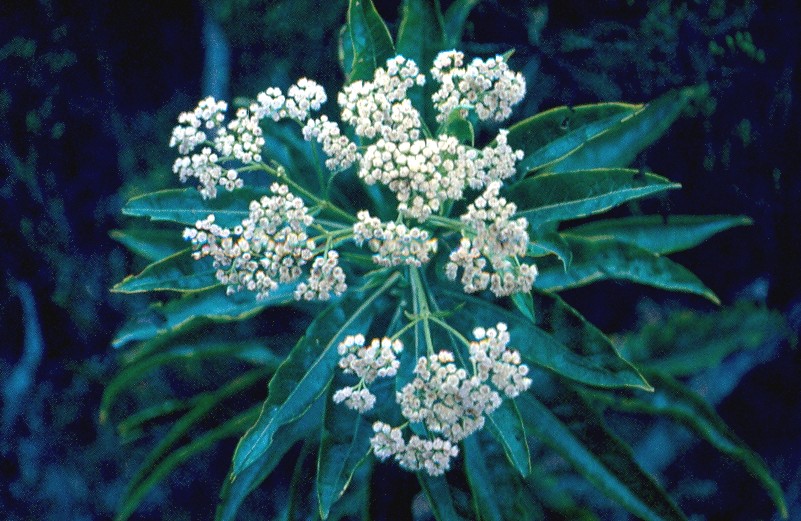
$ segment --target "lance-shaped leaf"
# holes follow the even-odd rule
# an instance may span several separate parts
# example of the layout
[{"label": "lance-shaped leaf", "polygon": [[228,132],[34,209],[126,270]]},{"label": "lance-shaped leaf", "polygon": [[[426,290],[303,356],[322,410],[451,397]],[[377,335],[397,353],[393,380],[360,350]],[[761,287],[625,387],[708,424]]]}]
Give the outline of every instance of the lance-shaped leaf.
[{"label": "lance-shaped leaf", "polygon": [[[431,67],[436,54],[445,48],[442,16],[438,0],[404,0],[401,10],[401,19],[398,31],[396,50],[398,54],[414,61],[422,71],[428,71]],[[437,84],[429,82],[421,88],[414,88],[410,90],[407,97],[412,101],[412,105],[421,111],[423,122],[433,118],[432,106],[430,101]]]},{"label": "lance-shaped leaf", "polygon": [[702,397],[681,383],[666,374],[655,371],[647,371],[648,378],[654,384],[656,391],[650,396],[614,397],[610,395],[600,395],[604,403],[622,411],[665,416],[681,423],[692,430],[720,451],[736,460],[745,467],[752,476],[757,479],[772,499],[781,516],[786,519],[788,514],[783,492],[780,485],[772,476],[764,460],[735,435],[715,411]]},{"label": "lance-shaped leaf", "polygon": [[478,4],[480,0],[455,0],[446,11],[444,15],[444,27],[446,43],[446,48],[458,48],[461,41],[467,19],[473,8]]},{"label": "lance-shaped leaf", "polygon": [[245,187],[232,192],[220,191],[217,197],[213,199],[204,199],[195,188],[170,189],[154,192],[135,197],[128,201],[121,211],[127,216],[147,217],[154,221],[170,221],[191,226],[199,220],[207,218],[211,214],[215,214],[215,223],[223,227],[233,227],[249,216],[249,204],[251,200],[256,200],[269,193],[266,189],[260,189]]},{"label": "lance-shaped leaf", "polygon": [[287,452],[299,441],[309,437],[318,430],[322,422],[322,411],[326,395],[322,395],[302,417],[285,425],[278,430],[270,451],[255,464],[250,466],[240,473],[233,479],[230,474],[223,487],[220,496],[220,503],[217,508],[215,521],[234,521],[239,508],[249,493],[265,480],[273,471]]},{"label": "lance-shaped leaf", "polygon": [[374,306],[376,299],[395,283],[399,275],[397,271],[385,284],[361,302],[354,297],[328,307],[311,323],[306,334],[293,349],[270,382],[268,398],[264,403],[259,419],[240,441],[234,454],[232,475],[233,479],[246,468],[254,464],[269,451],[276,433],[280,427],[300,417],[327,388],[333,376],[338,357],[336,346],[348,332],[363,331],[376,310]]},{"label": "lance-shaped leaf", "polygon": [[352,56],[352,67],[348,75],[348,83],[359,80],[370,80],[376,68],[383,66],[387,60],[394,55],[394,47],[391,36],[384,22],[376,10],[372,0],[350,0],[347,16],[347,25],[350,36],[350,42],[353,47]]},{"label": "lance-shaped leaf", "polygon": [[193,457],[198,453],[207,450],[221,440],[239,435],[253,422],[258,413],[258,408],[254,407],[228,420],[171,453],[155,466],[152,469],[146,478],[127,494],[115,519],[117,521],[124,521],[129,519],[148,492],[178,466]]},{"label": "lance-shaped leaf", "polygon": [[595,411],[572,393],[559,393],[557,405],[551,410],[528,392],[518,398],[518,403],[529,433],[543,441],[573,466],[575,470],[583,476],[603,493],[640,518],[647,521],[687,521],[685,516],[661,486],[635,462],[631,448],[609,431]]},{"label": "lance-shaped leaf", "polygon": [[786,320],[781,313],[750,302],[739,302],[733,306],[728,306],[710,313],[701,313],[688,310],[681,310],[656,323],[647,325],[639,332],[629,335],[623,340],[620,349],[625,356],[640,365],[676,376],[690,375],[707,368],[716,367],[729,355],[746,350],[765,349],[790,337],[791,333]]},{"label": "lance-shaped leaf", "polygon": [[546,518],[541,506],[518,473],[506,464],[503,453],[497,445],[483,433],[479,432],[465,439],[462,444],[465,471],[476,508],[482,520],[505,520],[538,521]]},{"label": "lance-shaped leaf", "polygon": [[629,201],[646,197],[670,190],[680,188],[679,184],[674,183],[663,177],[630,169],[617,169],[607,169],[585,170],[559,174],[544,174],[528,178],[514,185],[507,193],[507,198],[517,205],[518,215],[526,217],[531,225],[535,228],[546,222],[560,221],[584,217],[603,212]]},{"label": "lance-shaped leaf", "polygon": [[522,476],[527,476],[531,471],[531,459],[524,426],[518,410],[513,401],[509,400],[504,400],[500,407],[487,416],[487,426],[503,449],[508,460]]},{"label": "lance-shaped leaf", "polygon": [[147,340],[163,334],[176,332],[193,321],[205,319],[216,321],[237,321],[253,316],[266,307],[285,304],[293,301],[294,284],[285,284],[280,286],[265,298],[258,300],[253,292],[241,291],[227,296],[225,287],[219,286],[206,290],[190,293],[164,303],[155,303],[143,314],[135,317],[125,324],[112,342],[116,348],[132,341]]},{"label": "lance-shaped leaf", "polygon": [[509,128],[508,142],[513,149],[524,151],[524,158],[516,165],[519,171],[525,172],[545,166],[574,152],[591,138],[605,131],[642,108],[642,105],[634,105],[619,103],[603,103],[573,107],[557,107],[520,121]]},{"label": "lance-shaped leaf", "polygon": [[692,248],[698,245],[712,236],[733,227],[753,224],[749,217],[723,215],[709,216],[670,215],[664,216],[654,215],[652,216],[637,216],[615,219],[602,220],[581,225],[564,231],[572,235],[590,238],[609,237],[660,254],[667,254]]},{"label": "lance-shaped leaf", "polygon": [[196,260],[192,256],[192,249],[185,249],[166,258],[150,264],[138,274],[129,276],[114,286],[111,291],[122,293],[136,293],[152,291],[164,291],[189,292],[211,288],[219,285],[215,275],[217,270],[213,266],[213,261],[209,256]]},{"label": "lance-shaped leaf", "polygon": [[562,263],[565,270],[569,268],[572,261],[572,252],[568,243],[559,233],[553,232],[533,235],[529,244],[527,253],[532,256],[538,257],[550,254],[555,255]]},{"label": "lance-shaped leaf", "polygon": [[511,338],[510,347],[519,350],[522,357],[527,361],[549,369],[565,377],[588,385],[604,387],[633,387],[650,390],[650,386],[634,368],[624,360],[611,348],[605,350],[600,343],[587,347],[579,343],[575,345],[575,351],[559,341],[555,337],[534,324],[531,319],[508,311],[486,300],[451,292],[445,292],[456,302],[463,302],[464,306],[457,315],[466,326],[473,327],[477,326],[488,327],[502,321],[508,325]]},{"label": "lance-shaped leaf", "polygon": [[174,254],[186,248],[186,241],[182,239],[180,231],[171,229],[141,228],[132,228],[123,230],[112,230],[109,235],[134,253],[141,256],[150,262],[154,262]]},{"label": "lance-shaped leaf", "polygon": [[624,118],[617,124],[593,137],[572,153],[546,167],[545,172],[564,172],[601,167],[621,167],[629,165],[643,149],[649,146],[662,136],[679,116],[690,100],[698,96],[705,87],[691,87],[672,91],[651,102],[636,112]]},{"label": "lance-shaped leaf", "polygon": [[333,394],[337,385],[332,385],[325,402],[325,416],[318,455],[317,466],[317,496],[320,516],[323,520],[327,519],[334,503],[341,497],[349,485],[358,466],[369,456],[371,447],[370,440],[373,434],[370,422],[363,416],[341,404],[334,403]]},{"label": "lance-shaped leaf", "polygon": [[535,284],[537,288],[550,291],[556,291],[583,286],[600,280],[626,280],[670,291],[691,293],[704,297],[718,305],[719,299],[692,272],[667,258],[635,246],[607,238],[588,239],[564,234],[573,252],[573,261],[569,270],[565,271],[561,264],[553,263],[546,265],[542,263]]},{"label": "lance-shaped leaf", "polygon": [[436,521],[463,521],[463,519],[457,512],[450,486],[444,476],[433,477],[424,472],[417,472],[418,480],[431,508]]}]

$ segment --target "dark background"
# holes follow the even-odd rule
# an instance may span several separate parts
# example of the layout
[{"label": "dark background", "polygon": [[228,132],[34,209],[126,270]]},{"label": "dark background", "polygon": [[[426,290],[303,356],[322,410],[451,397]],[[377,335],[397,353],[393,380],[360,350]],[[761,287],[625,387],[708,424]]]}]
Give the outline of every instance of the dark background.
[{"label": "dark background", "polygon": [[[129,196],[178,183],[171,173],[172,154],[166,145],[177,112],[191,108],[202,95],[249,96],[272,84],[284,87],[303,74],[335,89],[342,83],[333,43],[344,16],[344,2],[294,1],[55,2],[14,0],[0,4],[0,318],[3,328],[0,368],[3,407],[0,437],[0,511],[6,519],[104,519],[111,516],[126,482],[147,450],[147,443],[120,444],[112,425],[98,423],[99,396],[117,364],[110,340],[128,313],[143,306],[145,300],[109,294],[109,286],[142,266],[108,236],[124,223],[118,210]],[[742,214],[754,218],[754,226],[732,230],[674,258],[696,273],[728,304],[744,298],[780,311],[796,331],[801,323],[801,157],[801,115],[799,70],[801,11],[795,2],[633,1],[506,2],[487,0],[470,15],[464,48],[468,54],[484,55],[516,48],[511,64],[528,77],[528,95],[515,117],[556,106],[607,101],[645,102],[675,87],[707,83],[711,93],[638,160],[640,165],[682,183],[684,189],[657,204],[661,213]],[[736,432],[767,460],[787,493],[792,519],[801,519],[801,406],[798,389],[801,363],[798,351],[785,343],[761,358],[754,358],[734,388],[715,395],[719,412]],[[666,485],[679,495],[684,478],[698,474],[718,482],[717,492],[702,501],[687,499],[681,505],[706,519],[769,519],[773,511],[749,477],[702,443],[684,447],[664,471]],[[230,443],[178,470],[149,496],[141,512],[141,519],[202,519],[210,517],[233,448]],[[604,284],[566,296],[607,333],[635,329],[646,310],[686,306],[704,311],[711,309],[700,301],[618,284]],[[397,2],[375,2],[390,26],[397,23]],[[269,494],[256,495],[252,513],[271,500]]]}]

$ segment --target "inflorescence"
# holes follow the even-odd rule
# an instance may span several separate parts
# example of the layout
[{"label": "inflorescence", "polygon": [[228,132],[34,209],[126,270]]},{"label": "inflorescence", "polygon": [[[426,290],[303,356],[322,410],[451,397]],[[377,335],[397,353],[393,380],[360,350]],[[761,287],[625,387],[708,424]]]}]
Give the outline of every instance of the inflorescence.
[{"label": "inflorescence", "polygon": [[[372,79],[349,83],[337,96],[342,126],[325,115],[314,116],[328,99],[323,87],[304,77],[285,91],[271,86],[246,107],[237,108],[234,118],[226,124],[227,103],[208,97],[193,110],[180,115],[169,144],[179,152],[173,168],[183,182],[194,179],[204,200],[217,197],[220,188],[230,192],[243,187],[242,172],[261,172],[276,178],[268,194],[250,202],[248,216],[232,228],[221,226],[212,213],[184,231],[184,237],[192,243],[194,259],[211,257],[217,279],[231,293],[246,289],[265,299],[281,285],[292,284],[296,300],[328,300],[347,291],[346,270],[339,263],[351,254],[342,248],[350,242],[370,250],[374,264],[384,268],[405,267],[414,270],[433,260],[440,244],[458,244],[445,261],[445,277],[459,281],[467,294],[487,290],[500,297],[531,290],[537,271],[535,264],[525,262],[529,247],[528,220],[516,215],[517,207],[500,195],[503,181],[511,177],[524,154],[509,145],[507,130],[500,129],[492,142],[480,149],[449,133],[448,124],[456,119],[503,122],[526,92],[523,75],[510,70],[503,56],[466,63],[462,52],[450,51],[438,54],[429,75],[438,85],[431,99],[439,129],[432,134],[408,94],[427,82],[415,62],[398,55],[375,70]],[[430,352],[417,360],[411,379],[398,389],[395,399],[406,424],[394,427],[379,420],[374,423],[371,443],[374,454],[382,460],[392,457],[405,469],[439,475],[447,471],[461,441],[484,426],[485,418],[500,406],[504,398],[513,398],[532,384],[518,352],[508,349],[509,333],[501,322],[491,329],[477,328],[469,345],[469,367],[461,367],[451,351]],[[333,174],[353,167],[365,185],[378,185],[395,199],[393,220],[385,220],[360,209],[346,225],[315,218],[320,211],[333,207],[326,194],[314,195],[264,156],[263,123],[294,120],[306,141],[313,142],[322,151],[326,168]],[[368,343],[363,335],[353,335],[339,343],[339,368],[359,381],[336,391],[332,400],[362,414],[373,411],[378,397],[369,389],[377,378],[397,378],[403,345],[398,338],[377,338]],[[450,211],[467,196],[474,197],[458,219],[450,217]],[[407,425],[413,431],[408,438],[403,435]],[[383,217],[387,208],[376,209]]]}]

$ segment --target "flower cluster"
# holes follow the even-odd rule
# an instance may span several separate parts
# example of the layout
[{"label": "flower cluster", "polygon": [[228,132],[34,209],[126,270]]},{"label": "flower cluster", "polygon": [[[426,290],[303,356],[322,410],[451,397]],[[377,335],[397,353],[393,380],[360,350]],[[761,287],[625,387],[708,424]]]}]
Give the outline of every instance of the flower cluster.
[{"label": "flower cluster", "polygon": [[[293,282],[302,275],[302,266],[313,258],[314,242],[307,234],[306,229],[314,222],[302,200],[289,192],[287,186],[275,183],[271,187],[272,195],[250,203],[249,216],[233,229],[223,228],[216,224],[214,215],[197,222],[194,228],[185,229],[184,238],[190,240],[195,250],[193,256],[197,259],[207,256],[212,257],[217,279],[228,287],[228,294],[244,289],[256,292],[258,298],[265,298],[281,283]],[[336,252],[330,251],[325,259],[319,258],[314,261],[310,278],[296,294],[296,298],[316,298],[324,300],[330,297],[330,293],[339,294],[345,291],[344,275],[338,265]]]},{"label": "flower cluster", "polygon": [[[510,337],[505,324],[499,323],[493,328],[473,330],[476,341],[469,343],[470,362],[473,368],[472,375],[466,368],[456,366],[453,352],[443,351],[419,359],[414,370],[414,378],[395,394],[403,416],[411,423],[423,425],[434,439],[423,439],[415,435],[405,442],[401,429],[379,421],[374,424],[374,435],[371,442],[375,455],[383,460],[391,456],[404,468],[412,471],[423,470],[434,476],[449,470],[450,459],[458,454],[458,442],[484,427],[486,416],[496,410],[502,402],[501,394],[512,399],[531,386],[531,379],[527,377],[528,367],[521,363],[519,352],[508,349]],[[352,361],[343,360],[339,366],[350,367]],[[352,396],[352,392],[339,401]]]},{"label": "flower cluster", "polygon": [[500,182],[492,181],[482,195],[476,198],[468,207],[467,212],[461,219],[469,236],[462,237],[459,247],[451,253],[449,261],[446,266],[446,275],[452,280],[456,279],[459,268],[463,270],[461,279],[465,292],[472,293],[490,288],[496,296],[506,296],[518,292],[529,292],[537,275],[536,265],[521,264],[518,258],[526,256],[529,238],[527,230],[529,222],[523,217],[511,220],[516,211],[516,205],[499,196]]},{"label": "flower cluster", "polygon": [[463,110],[474,109],[479,119],[501,121],[509,117],[512,106],[520,102],[525,94],[525,81],[522,75],[511,71],[501,55],[486,61],[476,58],[467,66],[463,68],[464,54],[458,51],[441,52],[435,60],[431,73],[433,78],[440,83],[440,89],[431,97],[439,113],[436,119],[441,122],[445,121],[452,111],[458,109]]},{"label": "flower cluster", "polygon": [[403,345],[398,339],[394,340],[385,337],[381,339],[376,338],[371,341],[370,345],[365,346],[365,337],[360,334],[347,336],[338,346],[338,352],[340,356],[339,366],[345,374],[355,374],[360,380],[356,386],[345,387],[336,391],[332,399],[337,403],[345,402],[346,407],[356,410],[361,413],[371,410],[375,404],[376,398],[367,388],[376,378],[391,377],[395,376],[400,365],[396,355],[403,351]]},{"label": "flower cluster", "polygon": [[420,115],[406,96],[408,89],[415,85],[423,85],[425,80],[414,61],[408,60],[401,56],[397,56],[387,61],[386,68],[377,68],[372,81],[356,81],[346,86],[338,96],[342,121],[352,126],[357,136],[371,139],[378,137],[391,142],[398,142],[419,139],[421,126]]},{"label": "flower cluster", "polygon": [[392,222],[383,222],[379,219],[370,215],[368,211],[362,210],[357,215],[358,222],[353,225],[354,241],[360,246],[366,242],[370,250],[374,252],[373,260],[376,264],[386,267],[405,265],[409,265],[418,267],[430,261],[430,255],[437,251],[437,240],[429,238],[429,232],[416,227],[409,228],[403,224]]}]

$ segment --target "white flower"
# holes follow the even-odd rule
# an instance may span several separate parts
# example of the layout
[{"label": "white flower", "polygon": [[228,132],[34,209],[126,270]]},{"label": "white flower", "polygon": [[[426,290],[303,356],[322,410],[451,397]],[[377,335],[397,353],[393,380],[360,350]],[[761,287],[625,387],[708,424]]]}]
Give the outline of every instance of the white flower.
[{"label": "white flower", "polygon": [[447,51],[439,54],[435,60],[431,72],[433,78],[440,83],[440,89],[431,97],[438,112],[437,121],[444,122],[453,110],[462,110],[473,109],[479,119],[501,121],[509,117],[512,106],[520,102],[525,94],[526,85],[523,76],[510,70],[503,57],[499,55],[486,61],[476,58],[467,67],[463,67],[464,54],[457,51]]},{"label": "white flower", "polygon": [[330,299],[332,294],[337,296],[341,295],[347,290],[347,286],[343,269],[338,265],[339,255],[335,250],[329,250],[326,255],[315,258],[310,269],[310,273],[307,281],[299,284],[296,289],[294,295],[297,300],[317,300],[326,301]]},{"label": "white flower", "polygon": [[520,355],[518,351],[507,349],[510,338],[506,323],[499,323],[493,328],[476,328],[472,333],[478,342],[471,342],[469,347],[470,357],[476,369],[476,375],[483,381],[490,379],[494,387],[502,392],[509,398],[514,398],[531,386],[532,380],[526,376],[529,370],[527,365],[521,363]]},{"label": "white flower", "polygon": [[313,221],[303,201],[290,193],[285,185],[274,183],[271,187],[272,195],[250,203],[249,217],[232,230],[218,226],[213,215],[196,223],[195,228],[187,228],[184,232],[184,237],[191,241],[195,250],[193,256],[197,259],[207,256],[213,257],[217,280],[228,286],[227,291],[231,293],[244,289],[256,292],[258,298],[265,298],[281,283],[290,283],[302,275],[302,266],[311,260],[315,242],[307,236],[306,229]]},{"label": "white flower", "polygon": [[437,239],[430,239],[427,231],[415,227],[409,228],[403,224],[392,222],[382,222],[378,218],[370,216],[369,211],[363,210],[357,213],[358,222],[353,225],[354,240],[359,247],[366,242],[368,247],[374,252],[373,261],[380,266],[388,267],[402,265],[420,266],[430,260],[430,255],[437,250]]},{"label": "white flower", "polygon": [[419,113],[406,97],[407,90],[415,85],[423,85],[424,79],[415,63],[400,56],[388,60],[386,69],[380,67],[375,70],[373,81],[356,81],[346,86],[338,96],[342,121],[354,127],[356,135],[371,139],[379,137],[388,141],[397,142],[417,139],[420,134],[421,121]]},{"label": "white flower", "polygon": [[302,130],[303,135],[305,140],[309,141],[313,138],[322,145],[323,151],[328,157],[326,161],[326,166],[329,170],[334,171],[347,169],[360,159],[361,155],[358,153],[356,144],[349,140],[346,136],[342,135],[339,127],[335,122],[329,121],[327,116],[323,115],[319,118],[308,120]]},{"label": "white flower", "polygon": [[370,440],[371,446],[375,455],[382,461],[393,456],[401,467],[410,471],[424,471],[433,476],[443,475],[450,467],[450,461],[458,455],[458,446],[450,441],[437,437],[433,439],[425,439],[413,434],[407,443],[404,439],[401,429],[379,421],[373,424],[374,435]]},{"label": "white flower", "polygon": [[461,279],[465,292],[472,293],[489,288],[496,296],[507,296],[517,292],[529,292],[538,273],[535,265],[521,264],[518,259],[526,255],[529,241],[527,220],[522,217],[514,220],[510,219],[516,211],[516,205],[499,196],[500,181],[492,181],[483,194],[467,207],[467,213],[460,217],[470,237],[463,237],[458,248],[451,253],[446,269],[446,276],[453,280],[457,277],[458,269],[464,270]]},{"label": "white flower", "polygon": [[374,338],[369,345],[365,347],[365,339],[363,335],[349,335],[338,345],[338,352],[340,356],[339,365],[345,374],[354,374],[369,386],[378,377],[395,377],[400,364],[396,355],[403,351],[403,345],[401,341],[388,338]]}]

